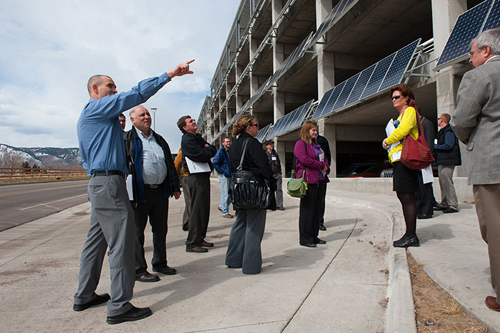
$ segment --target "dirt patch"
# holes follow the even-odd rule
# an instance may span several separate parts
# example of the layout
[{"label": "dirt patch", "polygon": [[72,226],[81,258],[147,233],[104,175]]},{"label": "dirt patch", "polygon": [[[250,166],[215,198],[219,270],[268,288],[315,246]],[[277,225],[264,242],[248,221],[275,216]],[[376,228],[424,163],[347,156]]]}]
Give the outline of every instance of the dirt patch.
[{"label": "dirt patch", "polygon": [[422,332],[445,333],[453,332],[476,333],[489,333],[491,332],[486,325],[476,320],[463,311],[461,305],[457,302],[444,290],[431,279],[425,272],[422,265],[417,263],[407,251],[408,262],[410,270],[411,280],[416,313],[417,331]]}]

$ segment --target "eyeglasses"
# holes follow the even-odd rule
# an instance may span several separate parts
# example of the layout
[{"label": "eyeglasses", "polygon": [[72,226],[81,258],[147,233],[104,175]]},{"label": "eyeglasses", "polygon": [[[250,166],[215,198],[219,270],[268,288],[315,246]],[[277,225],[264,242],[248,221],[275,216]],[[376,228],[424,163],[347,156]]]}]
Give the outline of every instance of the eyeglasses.
[{"label": "eyeglasses", "polygon": [[247,126],[253,126],[258,127],[259,126],[258,123],[254,123],[256,124],[250,124]]},{"label": "eyeglasses", "polygon": [[474,49],[476,50],[471,50],[468,54],[470,55],[468,56],[472,58],[476,52],[477,53],[479,51],[483,50],[481,49]]},{"label": "eyeglasses", "polygon": [[396,95],[391,97],[392,100],[396,99],[396,100],[402,97],[401,95]]}]

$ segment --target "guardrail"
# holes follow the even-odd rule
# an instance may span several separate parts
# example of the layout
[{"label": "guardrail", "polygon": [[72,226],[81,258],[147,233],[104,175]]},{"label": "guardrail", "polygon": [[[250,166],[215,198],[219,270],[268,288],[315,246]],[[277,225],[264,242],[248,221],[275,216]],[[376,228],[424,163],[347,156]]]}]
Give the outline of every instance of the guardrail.
[{"label": "guardrail", "polygon": [[37,178],[46,178],[69,177],[85,177],[88,175],[84,169],[79,170],[67,169],[58,169],[36,168],[0,168],[0,179],[7,179],[5,178],[14,179]]}]

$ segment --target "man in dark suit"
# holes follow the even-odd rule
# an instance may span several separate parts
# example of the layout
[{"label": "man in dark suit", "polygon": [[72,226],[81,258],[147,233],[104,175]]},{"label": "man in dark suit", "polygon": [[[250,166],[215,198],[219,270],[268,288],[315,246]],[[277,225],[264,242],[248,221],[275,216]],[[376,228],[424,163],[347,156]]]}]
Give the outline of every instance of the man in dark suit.
[{"label": "man in dark suit", "polygon": [[[417,217],[420,219],[427,219],[433,217],[433,204],[435,200],[433,193],[433,184],[432,182],[425,184],[423,182],[422,172],[418,172],[418,182],[419,186],[415,193],[415,197],[417,209]],[[421,116],[422,125],[424,132],[424,136],[427,142],[432,153],[433,153],[435,135],[435,131],[432,122],[423,116]]]},{"label": "man in dark suit", "polygon": [[464,74],[459,88],[457,98],[457,107],[450,123],[458,139],[467,145],[466,162],[469,184],[473,185],[474,199],[482,237],[488,245],[492,285],[497,297],[487,296],[485,302],[488,308],[495,311],[500,311],[500,306],[498,298],[500,294],[500,129],[500,28],[483,31],[471,44],[470,63],[476,68]]},{"label": "man in dark suit", "polygon": [[153,257],[151,262],[153,271],[168,275],[176,274],[176,270],[167,265],[166,246],[166,238],[168,227],[168,213],[169,197],[173,196],[177,200],[180,196],[179,179],[177,175],[168,143],[159,135],[151,129],[151,117],[149,111],[141,105],[132,109],[129,115],[134,127],[127,133],[126,140],[127,155],[130,165],[133,182],[133,191],[132,206],[134,211],[136,231],[135,272],[135,280],[142,282],[153,282],[161,280],[158,276],[148,272],[144,249],[144,233],[148,218],[152,228],[153,238]]}]

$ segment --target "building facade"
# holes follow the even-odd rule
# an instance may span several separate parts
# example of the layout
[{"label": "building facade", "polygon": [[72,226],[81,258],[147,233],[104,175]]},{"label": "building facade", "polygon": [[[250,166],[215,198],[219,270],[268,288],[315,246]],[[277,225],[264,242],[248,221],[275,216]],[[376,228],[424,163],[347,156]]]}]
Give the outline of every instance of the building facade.
[{"label": "building facade", "polygon": [[212,81],[210,95],[206,99],[198,119],[200,131],[207,141],[219,146],[224,136],[231,134],[232,125],[239,115],[246,113],[254,114],[260,125],[259,140],[272,139],[276,142],[275,147],[282,159],[284,170],[290,171],[294,144],[299,137],[300,127],[306,119],[312,118],[318,121],[320,133],[329,140],[332,153],[332,175],[351,164],[361,162],[383,162],[387,157],[381,146],[387,122],[398,115],[389,98],[389,88],[395,84],[406,83],[412,87],[422,114],[436,125],[438,115],[444,112],[454,114],[456,93],[463,73],[472,68],[465,59],[459,59],[437,69],[436,63],[446,46],[455,23],[461,14],[478,5],[488,8],[499,5],[497,0],[332,0],[242,0]]}]

